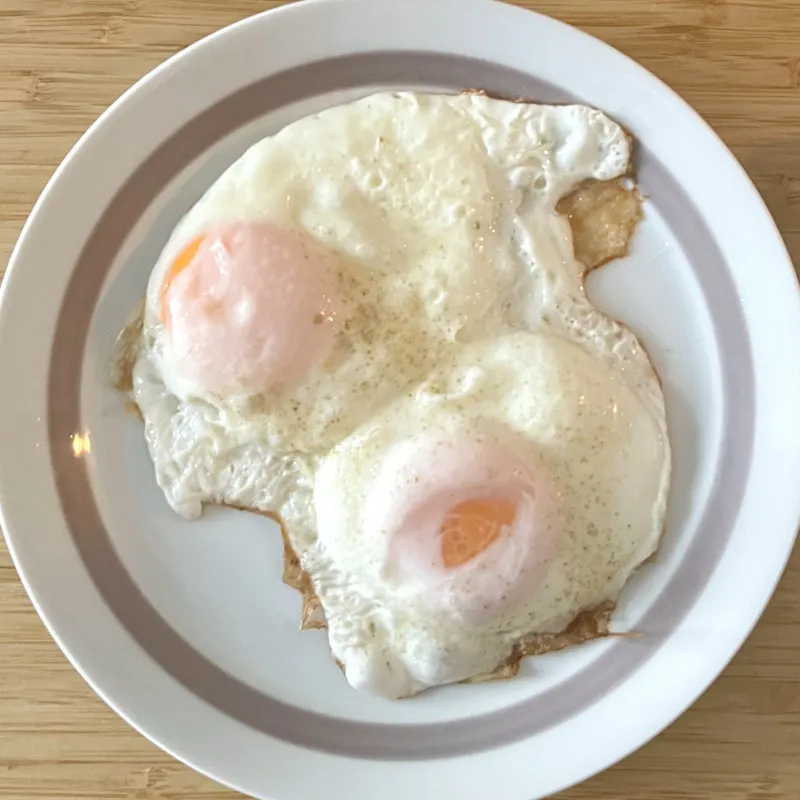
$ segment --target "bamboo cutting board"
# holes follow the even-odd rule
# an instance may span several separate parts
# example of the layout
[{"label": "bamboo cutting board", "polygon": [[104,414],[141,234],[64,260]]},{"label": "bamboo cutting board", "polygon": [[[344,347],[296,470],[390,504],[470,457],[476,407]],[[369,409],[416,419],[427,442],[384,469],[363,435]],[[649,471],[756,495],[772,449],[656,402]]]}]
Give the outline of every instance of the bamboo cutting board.
[{"label": "bamboo cutting board", "polygon": [[[78,136],[122,91],[168,56],[222,26],[280,3],[263,0],[0,0],[0,272],[39,191]],[[797,263],[800,258],[800,0],[518,0],[523,4],[585,29],[635,58],[678,91],[712,124],[748,170],[768,204]],[[0,799],[11,800],[58,798],[65,800],[233,800],[240,795],[226,791],[157,750],[106,707],[71,668],[37,619],[0,541]],[[559,797],[565,800],[796,800],[800,797],[800,551],[796,553],[772,603],[743,650],[713,687],[672,727],[620,765]]]}]

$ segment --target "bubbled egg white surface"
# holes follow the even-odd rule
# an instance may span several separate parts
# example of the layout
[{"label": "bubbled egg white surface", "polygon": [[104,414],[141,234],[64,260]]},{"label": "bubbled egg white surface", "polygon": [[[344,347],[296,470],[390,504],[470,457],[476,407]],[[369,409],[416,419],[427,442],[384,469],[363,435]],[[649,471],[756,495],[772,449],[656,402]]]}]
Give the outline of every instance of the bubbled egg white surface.
[{"label": "bubbled egg white surface", "polygon": [[[145,305],[143,347],[134,369],[134,397],[142,412],[157,479],[172,507],[189,518],[200,514],[204,503],[220,502],[279,513],[327,613],[332,647],[354,685],[388,696],[400,696],[492,668],[505,654],[510,635],[542,626],[558,631],[587,603],[614,597],[632,569],[655,549],[663,520],[669,464],[663,397],[647,358],[632,333],[595,310],[584,298],[567,223],[554,211],[558,200],[585,179],[611,179],[628,171],[631,145],[622,128],[600,112],[583,106],[542,106],[493,100],[482,96],[383,93],[303,119],[253,146],[217,181],[181,221],[153,269]],[[343,566],[379,556],[355,520],[369,486],[369,459],[379,459],[396,443],[431,424],[455,433],[470,428],[477,414],[487,416],[541,454],[547,472],[565,478],[570,493],[582,458],[594,458],[625,484],[598,475],[595,497],[612,493],[635,533],[597,523],[607,537],[617,535],[615,556],[593,576],[569,572],[560,551],[546,591],[488,625],[477,640],[457,625],[392,609],[381,585]],[[175,375],[166,352],[160,293],[171,264],[193,238],[213,225],[262,220],[306,233],[329,252],[346,321],[330,354],[294,383],[257,394],[216,395]],[[618,443],[610,433],[603,450],[568,426],[601,425],[604,414],[631,422],[630,469],[618,463]],[[346,492],[334,481],[323,490],[315,475],[332,470],[349,477]],[[579,402],[601,404],[603,415],[577,419]],[[321,522],[339,525],[320,537]],[[458,390],[432,391],[434,384],[453,387]],[[635,463],[646,454],[653,468]],[[565,585],[578,574],[580,586]],[[370,441],[362,453],[354,443]],[[316,519],[322,507],[330,520]]]}]

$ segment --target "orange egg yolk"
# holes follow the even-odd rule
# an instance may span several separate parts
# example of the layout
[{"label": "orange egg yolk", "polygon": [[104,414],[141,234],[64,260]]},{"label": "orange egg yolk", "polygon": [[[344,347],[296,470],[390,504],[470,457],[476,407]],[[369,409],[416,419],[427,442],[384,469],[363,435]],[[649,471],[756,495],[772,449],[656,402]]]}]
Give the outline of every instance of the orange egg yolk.
[{"label": "orange egg yolk", "polygon": [[219,395],[259,393],[300,382],[315,363],[321,363],[333,349],[342,320],[343,305],[339,297],[333,254],[304,230],[262,221],[237,221],[210,227],[187,242],[166,269],[155,299],[164,331],[164,355],[171,378],[194,391]]},{"label": "orange egg yolk", "polygon": [[471,499],[458,504],[448,512],[441,529],[441,550],[444,567],[450,569],[458,567],[474,558],[485,550],[499,538],[504,528],[512,525],[516,516],[516,507],[512,502],[505,500]]},{"label": "orange egg yolk", "polygon": [[163,280],[160,293],[160,301],[161,319],[166,328],[169,326],[170,318],[168,298],[169,290],[172,283],[179,274],[191,264],[204,240],[204,237],[198,236],[190,241],[178,255],[172,263]]}]

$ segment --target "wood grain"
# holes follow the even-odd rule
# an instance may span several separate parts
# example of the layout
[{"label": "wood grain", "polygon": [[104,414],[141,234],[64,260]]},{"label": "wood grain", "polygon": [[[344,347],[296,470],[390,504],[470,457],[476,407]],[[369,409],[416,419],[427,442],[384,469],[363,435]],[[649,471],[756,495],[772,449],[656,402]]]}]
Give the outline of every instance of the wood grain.
[{"label": "wood grain", "polygon": [[[221,26],[280,3],[241,0],[0,0],[0,266],[4,264],[28,212],[55,167],[85,128],[120,93],[165,58]],[[750,173],[765,198],[795,258],[800,257],[800,0],[539,0],[521,3],[586,29],[640,61],[677,90],[716,128]],[[621,764],[561,796],[569,800],[796,800],[800,795],[800,554],[796,553],[776,595],[746,646],[712,688],[672,727]],[[236,796],[167,757],[133,731],[98,700],[68,664],[44,630],[25,595],[5,550],[0,544],[0,796],[6,800],[61,798],[65,800],[232,800]],[[592,743],[575,742],[576,750]]]}]

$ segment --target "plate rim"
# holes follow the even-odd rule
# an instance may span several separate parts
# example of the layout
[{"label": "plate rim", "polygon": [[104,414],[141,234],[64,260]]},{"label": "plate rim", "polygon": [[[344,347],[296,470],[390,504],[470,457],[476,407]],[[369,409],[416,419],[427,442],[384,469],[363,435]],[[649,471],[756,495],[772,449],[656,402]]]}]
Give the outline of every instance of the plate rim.
[{"label": "plate rim", "polygon": [[[37,202],[24,227],[9,263],[9,268],[0,293],[0,328],[4,324],[10,324],[6,321],[8,308],[11,304],[9,298],[12,293],[15,282],[17,263],[22,261],[22,252],[25,244],[30,235],[40,209],[47,201],[53,186],[59,181],[63,171],[79,149],[94,136],[93,132],[100,129],[108,115],[112,113],[114,109],[126,103],[128,98],[131,93],[145,89],[148,81],[153,80],[161,80],[166,70],[173,69],[176,65],[185,64],[185,59],[194,53],[200,52],[211,43],[217,37],[223,35],[230,35],[236,29],[242,27],[243,29],[252,25],[258,20],[268,16],[273,19],[275,15],[291,13],[307,15],[309,9],[322,6],[329,7],[335,6],[359,8],[364,7],[364,2],[360,3],[344,2],[344,0],[307,0],[302,4],[286,6],[245,19],[202,40],[181,53],[174,56],[136,84],[121,97],[111,108],[106,111],[78,142],[56,171]],[[82,668],[72,660],[68,650],[47,619],[47,615],[41,608],[32,587],[28,585],[22,565],[18,562],[14,542],[16,534],[12,532],[12,528],[2,519],[7,503],[3,502],[0,508],[0,521],[2,521],[11,554],[24,585],[35,606],[54,638],[76,668],[102,697],[110,705],[144,735],[154,741],[154,737],[142,729],[137,723],[134,714],[131,720],[131,713],[126,713],[115,705],[84,672]],[[457,4],[451,0],[441,0],[440,5],[443,8],[448,5],[452,8],[458,7],[461,12],[467,6],[484,9],[486,13],[494,14],[497,6],[487,0],[458,0]],[[772,250],[776,253],[782,253],[784,261],[792,274],[791,263],[780,239],[780,235],[775,227],[755,189],[751,187],[751,191],[757,196],[749,199],[756,199],[761,208],[762,214],[762,222],[765,215],[772,226],[773,238],[777,238],[777,248],[774,240]],[[776,563],[782,560],[784,566],[794,540],[794,534],[787,539],[782,558],[779,547],[776,552]],[[616,760],[642,744],[664,726],[662,725],[643,740],[636,744],[624,753],[620,753]],[[695,698],[691,696],[688,701],[669,719],[663,724],[667,724],[680,714]],[[574,38],[575,33],[596,43],[600,43],[583,33],[568,28],[570,38]],[[190,763],[186,758],[174,752],[162,742],[158,742],[159,746],[181,759]],[[424,0],[407,0],[406,6],[425,6]],[[514,7],[509,7],[514,9],[513,14],[529,15],[533,13]],[[738,169],[741,175],[745,174],[725,148],[725,152]],[[796,509],[794,533],[797,529],[797,522],[800,517],[800,509]],[[782,571],[781,568],[774,577],[772,588],[776,585]],[[771,595],[771,588],[763,598],[762,609]],[[750,628],[741,636],[739,643],[735,645],[734,652],[749,632]],[[202,772],[206,770],[195,764],[191,765]],[[757,610],[753,623],[757,620],[761,612]],[[701,687],[697,693],[701,693],[706,688],[707,684]],[[716,677],[717,672],[713,673],[708,683]],[[366,2],[383,2],[383,0],[366,0]],[[206,772],[219,781],[219,776]],[[5,480],[0,486],[0,494],[3,490]],[[580,777],[570,781],[571,783],[584,778]],[[554,23],[558,26],[566,28],[562,23]],[[548,18],[543,18],[548,20],[547,25],[554,22]],[[637,70],[643,71],[642,67],[635,65]],[[596,769],[590,769],[590,773],[596,772]],[[564,784],[559,788],[565,788],[568,784]],[[492,11],[488,11],[490,6],[494,7]],[[708,130],[707,126],[701,122],[704,128]],[[725,664],[730,658],[724,658]],[[662,83],[658,82],[658,86],[663,87]],[[692,111],[698,120],[701,119]],[[724,147],[717,138],[718,144]],[[542,19],[540,15],[532,15]],[[795,278],[795,292],[797,287]],[[606,44],[600,47],[607,48]],[[658,80],[649,76],[654,81]],[[800,307],[796,302],[795,307]],[[0,425],[0,430],[5,429]],[[5,353],[6,349],[0,352]],[[225,779],[224,782],[230,783]]]}]

